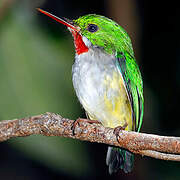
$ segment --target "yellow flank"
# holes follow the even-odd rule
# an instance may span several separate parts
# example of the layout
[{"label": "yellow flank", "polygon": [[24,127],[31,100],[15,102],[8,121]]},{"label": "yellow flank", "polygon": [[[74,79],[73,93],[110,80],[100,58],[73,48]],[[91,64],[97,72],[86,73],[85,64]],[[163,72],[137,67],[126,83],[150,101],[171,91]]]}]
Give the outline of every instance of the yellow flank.
[{"label": "yellow flank", "polygon": [[[132,112],[130,103],[127,95],[126,90],[123,83],[124,83],[122,78],[119,74],[119,72],[115,71],[112,77],[108,75],[104,81],[105,90],[103,100],[103,109],[105,117],[106,118],[101,119],[101,123],[106,127],[114,128],[118,126],[122,126],[125,125],[126,122],[128,125],[125,130],[132,130]],[[89,118],[91,119],[95,119],[94,118],[90,116]],[[99,113],[103,113],[102,111]]]}]

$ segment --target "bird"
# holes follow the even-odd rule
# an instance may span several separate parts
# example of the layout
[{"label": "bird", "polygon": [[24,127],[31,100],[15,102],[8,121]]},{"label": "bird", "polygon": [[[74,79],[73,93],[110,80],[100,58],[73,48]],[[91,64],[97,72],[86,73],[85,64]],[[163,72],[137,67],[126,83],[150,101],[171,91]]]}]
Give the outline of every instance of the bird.
[{"label": "bird", "polygon": [[[144,108],[143,85],[142,76],[136,61],[130,37],[124,29],[116,22],[104,16],[93,14],[84,15],[74,20],[70,20],[66,18],[63,19],[39,8],[37,10],[66,26],[71,33],[74,39],[75,51],[75,60],[72,66],[72,81],[76,94],[90,121],[96,121],[100,123],[105,127],[117,129],[120,128],[129,131],[135,131],[139,132],[141,128],[143,120]],[[131,152],[125,149],[117,147],[109,146],[107,151],[106,162],[110,174],[114,173],[121,169],[126,173],[130,173],[132,171],[134,162],[134,154]]]}]

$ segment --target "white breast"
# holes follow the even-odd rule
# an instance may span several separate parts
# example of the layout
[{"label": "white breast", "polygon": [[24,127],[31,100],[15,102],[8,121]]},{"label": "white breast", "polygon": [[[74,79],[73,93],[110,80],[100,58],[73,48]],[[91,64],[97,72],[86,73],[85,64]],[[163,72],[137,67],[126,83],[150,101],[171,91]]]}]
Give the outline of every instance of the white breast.
[{"label": "white breast", "polygon": [[[83,106],[86,111],[93,117],[97,117],[100,121],[104,119],[106,115],[104,113],[103,102],[104,104],[104,91],[105,93],[107,87],[105,86],[104,82],[105,78],[112,77],[112,72],[116,69],[115,64],[114,57],[106,54],[104,53],[99,49],[94,50],[90,49],[89,50],[89,51],[80,55],[76,55],[75,62],[72,68],[73,83],[77,96],[78,97],[80,102]],[[100,114],[99,118],[97,116]]]}]

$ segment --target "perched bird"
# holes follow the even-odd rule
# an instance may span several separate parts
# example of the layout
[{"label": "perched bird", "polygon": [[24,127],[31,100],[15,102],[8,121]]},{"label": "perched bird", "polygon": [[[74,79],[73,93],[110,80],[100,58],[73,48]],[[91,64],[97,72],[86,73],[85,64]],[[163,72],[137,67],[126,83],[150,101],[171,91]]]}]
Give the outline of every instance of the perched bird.
[{"label": "perched bird", "polygon": [[[121,127],[128,131],[139,131],[142,125],[144,104],[143,93],[143,84],[141,74],[135,59],[131,41],[127,33],[122,27],[112,20],[100,15],[93,14],[82,16],[75,20],[61,19],[43,10],[37,9],[41,12],[45,14],[68,27],[69,31],[73,34],[75,49],[75,61],[72,67],[72,80],[77,97],[85,110],[87,115],[90,120],[96,120],[106,127],[114,128]],[[109,167],[109,173],[111,174],[120,169],[124,170],[125,174],[132,171],[134,159],[134,155],[127,150],[115,147],[109,147],[107,154],[106,163]]]}]

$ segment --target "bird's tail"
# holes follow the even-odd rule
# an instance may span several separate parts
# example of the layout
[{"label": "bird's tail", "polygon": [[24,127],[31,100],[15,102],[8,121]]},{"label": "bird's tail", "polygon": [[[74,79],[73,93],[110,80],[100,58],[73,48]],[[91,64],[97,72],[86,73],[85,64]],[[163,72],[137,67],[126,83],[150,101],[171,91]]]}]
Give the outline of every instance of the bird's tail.
[{"label": "bird's tail", "polygon": [[106,159],[106,163],[109,167],[109,173],[112,174],[113,172],[117,172],[120,168],[121,169],[126,173],[128,173],[132,171],[134,162],[134,154],[124,149],[120,148],[112,147],[108,147],[107,155]]}]

